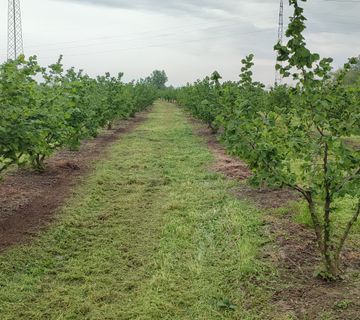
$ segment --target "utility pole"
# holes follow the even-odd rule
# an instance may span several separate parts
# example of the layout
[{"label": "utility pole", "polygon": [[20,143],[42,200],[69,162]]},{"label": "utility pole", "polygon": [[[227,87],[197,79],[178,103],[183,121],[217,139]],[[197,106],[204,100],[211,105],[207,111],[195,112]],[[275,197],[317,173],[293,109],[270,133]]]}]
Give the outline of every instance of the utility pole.
[{"label": "utility pole", "polygon": [[[280,0],[279,20],[278,25],[278,43],[282,44],[283,43],[284,33],[284,9],[283,0]],[[275,80],[275,87],[278,83],[279,85],[282,81],[282,78],[280,73],[277,69],[276,71]],[[275,62],[279,63],[278,58],[277,56],[277,61]]]},{"label": "utility pole", "polygon": [[8,0],[8,43],[7,56],[8,60],[12,59],[16,59],[19,55],[23,54],[23,47],[22,28],[21,15],[20,0]]}]

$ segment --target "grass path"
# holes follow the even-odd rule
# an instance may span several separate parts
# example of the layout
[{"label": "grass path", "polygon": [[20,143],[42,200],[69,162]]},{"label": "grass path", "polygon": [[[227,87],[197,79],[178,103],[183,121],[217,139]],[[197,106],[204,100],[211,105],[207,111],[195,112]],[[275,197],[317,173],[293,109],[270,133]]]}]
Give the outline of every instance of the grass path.
[{"label": "grass path", "polygon": [[267,279],[270,269],[257,259],[259,248],[265,240],[261,238],[261,216],[253,207],[235,198],[229,191],[236,183],[206,169],[214,159],[201,139],[194,135],[182,111],[164,103],[158,102],[149,116],[148,120],[114,144],[109,154],[83,184],[76,189],[73,198],[69,200],[57,222],[31,245],[15,248],[0,256],[0,316],[1,320],[14,319],[170,319],[208,320],[217,319],[270,319],[267,293],[255,284]]}]

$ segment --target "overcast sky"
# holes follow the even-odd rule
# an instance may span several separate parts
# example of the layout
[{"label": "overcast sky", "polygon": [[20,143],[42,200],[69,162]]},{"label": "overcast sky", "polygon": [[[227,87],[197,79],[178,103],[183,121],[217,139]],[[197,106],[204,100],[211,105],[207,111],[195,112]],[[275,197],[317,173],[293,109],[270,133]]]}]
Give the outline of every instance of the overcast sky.
[{"label": "overcast sky", "polygon": [[[37,54],[41,63],[46,65],[54,62],[60,53],[64,54],[64,65],[83,69],[92,76],[109,72],[115,74],[120,71],[124,72],[126,81],[147,76],[154,69],[166,69],[171,84],[179,85],[194,81],[218,70],[224,79],[235,80],[240,72],[240,60],[247,54],[253,52],[256,57],[255,78],[269,85],[274,81],[274,63],[275,55],[272,49],[277,37],[277,28],[279,5],[279,0],[35,0],[22,1],[22,12],[25,55]],[[335,57],[335,66],[341,65],[348,57],[360,55],[360,0],[309,0],[305,7],[309,23],[306,35],[310,48],[325,56]],[[3,62],[6,58],[7,0],[0,0],[0,51],[0,58]],[[285,22],[287,23],[290,13],[287,0],[285,0]]]}]

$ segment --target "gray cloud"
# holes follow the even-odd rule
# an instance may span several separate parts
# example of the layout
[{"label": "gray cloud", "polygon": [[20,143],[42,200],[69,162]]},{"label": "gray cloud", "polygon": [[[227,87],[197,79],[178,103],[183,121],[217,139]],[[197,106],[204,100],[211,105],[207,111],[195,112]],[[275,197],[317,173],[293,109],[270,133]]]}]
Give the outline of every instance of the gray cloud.
[{"label": "gray cloud", "polygon": [[[262,22],[261,19],[276,22],[279,0],[254,0],[250,1],[246,0],[184,0],[180,1],[176,0],[57,0],[62,1],[99,6],[105,6],[117,8],[150,11],[172,15],[185,14],[200,18],[215,19],[219,18],[238,19],[239,23],[246,22],[253,25],[257,25]],[[304,4],[309,21],[309,29],[314,32],[326,31],[330,32],[341,33],[355,32],[360,30],[360,22],[358,17],[360,10],[360,2],[351,1],[350,2],[338,0],[334,1],[330,0],[311,0]],[[289,9],[286,8],[285,19],[290,13]]]},{"label": "gray cloud", "polygon": [[[72,31],[59,31],[59,35],[66,38],[71,37],[79,43],[57,46],[43,51],[53,52],[61,50],[75,66],[79,60],[86,70],[88,68],[80,57],[89,56],[89,65],[96,73],[102,64],[108,70],[115,70],[120,60],[132,78],[147,68],[163,68],[169,71],[173,82],[178,84],[202,76],[215,69],[224,72],[224,78],[237,77],[240,67],[240,59],[246,54],[253,52],[257,58],[256,73],[260,80],[271,83],[273,79],[275,54],[272,47],[276,41],[279,0],[110,0],[40,0],[51,5],[71,11],[73,18],[69,18],[69,23],[65,23],[67,14],[63,17],[59,15],[59,25],[63,28],[76,28],[82,36],[78,40]],[[341,0],[332,1],[324,0],[309,0],[305,5],[305,14],[308,19],[306,36],[310,48],[324,56],[334,56],[336,66],[340,65],[350,56],[360,54],[360,22],[358,18],[360,3],[348,2]],[[285,24],[292,11],[285,4]],[[91,40],[94,34],[101,40]],[[98,54],[110,58],[101,60]],[[100,66],[94,66],[91,56]],[[89,20],[89,12],[93,16]],[[108,35],[115,39],[107,39]]]},{"label": "gray cloud", "polygon": [[243,10],[245,5],[248,7],[260,4],[267,6],[271,5],[272,6],[278,2],[277,0],[255,0],[250,2],[243,0],[228,0],[224,1],[216,0],[184,0],[180,1],[176,0],[57,0],[60,1],[64,1],[82,4],[86,4],[100,6],[105,6],[126,9],[143,10],[169,14],[191,14],[200,17],[206,17],[211,18],[223,16],[238,16],[244,14]]},{"label": "gray cloud", "polygon": [[[88,4],[104,6],[108,6],[122,8],[128,8],[141,9],[155,11],[181,11],[185,12],[196,11],[196,12],[205,10],[209,9],[222,11],[232,13],[235,9],[239,7],[239,4],[244,3],[244,1],[228,0],[229,1],[209,0],[197,0],[196,2],[192,0],[184,0],[180,1],[176,0],[110,0],[62,0],[65,1],[76,2],[84,4]],[[267,1],[263,0],[256,0],[251,3],[276,3],[276,0],[271,0]]]}]

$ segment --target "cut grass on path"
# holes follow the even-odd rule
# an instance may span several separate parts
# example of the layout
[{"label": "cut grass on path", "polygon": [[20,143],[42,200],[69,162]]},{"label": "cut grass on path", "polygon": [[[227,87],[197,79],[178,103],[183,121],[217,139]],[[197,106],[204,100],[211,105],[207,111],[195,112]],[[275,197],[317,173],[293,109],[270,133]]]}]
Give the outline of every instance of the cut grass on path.
[{"label": "cut grass on path", "polygon": [[248,204],[235,198],[230,191],[236,183],[208,170],[213,158],[201,138],[194,136],[183,112],[171,105],[158,101],[146,122],[114,144],[107,158],[98,163],[95,171],[76,189],[73,197],[62,210],[57,222],[30,245],[13,248],[0,257],[0,316],[1,320],[14,319],[172,319],[204,320],[221,319],[272,319],[267,291],[258,285],[269,278],[272,270],[258,259],[258,254],[263,243],[261,214]]}]

